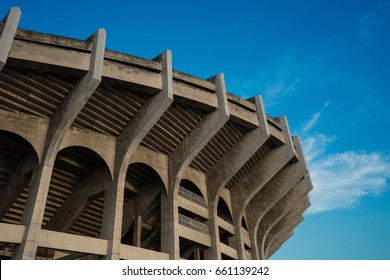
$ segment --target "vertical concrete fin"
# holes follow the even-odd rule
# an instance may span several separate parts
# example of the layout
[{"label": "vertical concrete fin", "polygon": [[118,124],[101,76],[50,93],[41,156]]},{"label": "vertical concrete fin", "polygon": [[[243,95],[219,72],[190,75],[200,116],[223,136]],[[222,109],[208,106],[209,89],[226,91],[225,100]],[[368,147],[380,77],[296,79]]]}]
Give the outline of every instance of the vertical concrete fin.
[{"label": "vertical concrete fin", "polygon": [[259,122],[259,127],[265,130],[265,134],[269,136],[270,134],[270,133],[267,121],[267,117],[265,112],[264,105],[263,101],[262,96],[258,95],[260,96],[255,96],[255,103],[257,114],[257,115]]},{"label": "vertical concrete fin", "polygon": [[62,141],[71,125],[99,84],[102,71],[102,66],[104,58],[105,40],[105,31],[101,28],[93,37],[93,43],[90,66],[89,72],[81,79],[67,96],[55,112],[50,121],[48,132],[46,136],[45,146],[41,163],[34,174],[32,182],[27,199],[25,210],[23,214],[22,221],[26,226],[23,242],[15,251],[13,258],[18,259],[34,259],[38,244],[37,242],[42,223],[53,168],[57,153]]},{"label": "vertical concrete fin", "polygon": [[280,121],[284,136],[285,140],[285,144],[288,148],[288,151],[294,155],[296,155],[296,153],[289,127],[288,121],[286,116],[282,116],[278,118]]},{"label": "vertical concrete fin", "polygon": [[169,99],[173,100],[173,77],[172,54],[171,50],[166,50],[166,51],[162,53],[159,57],[161,59],[162,67],[162,82],[164,95]]},{"label": "vertical concrete fin", "polygon": [[93,45],[92,44],[92,49],[90,61],[89,71],[87,75],[92,76],[89,78],[97,83],[100,83],[103,71],[104,58],[106,38],[106,30],[101,28],[92,35],[88,40],[91,40]]},{"label": "vertical concrete fin", "polygon": [[272,207],[262,219],[260,225],[259,223],[256,235],[262,236],[262,244],[263,248],[266,241],[269,233],[278,222],[292,209],[298,205],[300,201],[306,197],[308,193],[312,188],[308,177],[305,177],[297,183]]},{"label": "vertical concrete fin", "polygon": [[218,74],[208,80],[214,83],[216,88],[215,92],[217,100],[218,108],[206,115],[190,133],[186,136],[169,156],[169,168],[168,172],[169,176],[168,197],[163,200],[162,204],[165,208],[164,215],[165,222],[163,224],[162,232],[166,233],[162,241],[162,250],[170,255],[171,259],[180,259],[178,228],[178,208],[176,196],[182,174],[192,161],[211,140],[225,124],[230,118],[225,83],[223,74]]},{"label": "vertical concrete fin", "polygon": [[209,188],[211,192],[209,197],[216,200],[218,196],[219,191],[231,178],[253,155],[259,149],[260,149],[270,136],[267,123],[261,96],[255,97],[256,102],[257,114],[259,121],[259,127],[254,129],[243,136],[210,170],[207,175]]},{"label": "vertical concrete fin", "polygon": [[115,158],[115,169],[113,186],[107,189],[105,197],[105,207],[103,217],[102,237],[108,240],[108,252],[107,259],[120,259],[120,251],[123,210],[124,190],[126,174],[130,160],[141,142],[169,107],[173,101],[173,87],[172,64],[172,56],[171,51],[167,50],[153,60],[161,61],[161,66],[162,90],[146,102],[139,110],[133,118],[122,131],[117,139],[117,146]]},{"label": "vertical concrete fin", "polygon": [[306,171],[307,170],[308,172],[308,167],[307,162],[305,156],[303,152],[301,141],[299,136],[294,136],[292,137],[294,145],[298,159],[303,165]]},{"label": "vertical concrete fin", "polygon": [[173,87],[172,64],[172,55],[170,50],[167,50],[157,57],[153,59],[161,62],[161,72],[162,84],[163,86],[161,91],[146,102],[139,110],[133,118],[122,131],[118,137],[115,168],[116,168],[115,174],[121,174],[126,171],[129,162],[132,156],[143,139],[149,132],[173,102]]},{"label": "vertical concrete fin", "polygon": [[6,63],[12,44],[14,38],[16,34],[18,25],[21,15],[21,10],[17,7],[13,7],[9,12],[5,18],[4,21],[3,29],[0,35],[0,71],[1,71]]},{"label": "vertical concrete fin", "polygon": [[47,144],[47,150],[52,150],[56,152],[61,143],[63,138],[75,119],[94,92],[100,83],[102,74],[105,48],[106,34],[105,29],[99,29],[92,37],[92,50],[90,60],[90,65],[88,73],[81,79],[67,96],[55,112],[51,120],[46,142]]},{"label": "vertical concrete fin", "polygon": [[229,116],[230,114],[228,104],[226,88],[225,80],[223,72],[218,74],[208,79],[208,81],[210,81],[214,83],[216,87],[216,92],[218,103],[218,110],[220,110],[222,115]]},{"label": "vertical concrete fin", "polygon": [[218,105],[217,109],[205,116],[199,123],[183,140],[171,154],[170,159],[172,176],[170,176],[173,184],[175,185],[179,183],[181,174],[189,165],[192,161],[211,140],[225,124],[229,119],[229,110],[225,84],[224,78],[224,74],[219,74],[209,79],[209,81],[215,82],[216,90],[215,92],[217,97]]},{"label": "vertical concrete fin", "polygon": [[267,237],[267,239],[264,244],[262,251],[263,255],[263,258],[268,258],[268,252],[270,247],[276,240],[284,238],[288,232],[292,231],[298,224],[302,222],[304,218],[302,213],[311,205],[307,198],[303,198],[298,202],[294,208],[293,208],[287,213],[284,216],[275,226],[272,230]]}]

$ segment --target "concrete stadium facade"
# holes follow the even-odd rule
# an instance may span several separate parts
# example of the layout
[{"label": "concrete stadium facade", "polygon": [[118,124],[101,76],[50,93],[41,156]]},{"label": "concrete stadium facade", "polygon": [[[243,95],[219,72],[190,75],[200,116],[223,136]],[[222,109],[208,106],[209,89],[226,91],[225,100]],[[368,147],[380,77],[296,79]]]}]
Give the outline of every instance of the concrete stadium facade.
[{"label": "concrete stadium facade", "polygon": [[303,220],[303,213],[310,205],[308,194],[312,186],[299,138],[290,134],[286,117],[272,118],[265,113],[261,97],[244,100],[226,92],[223,74],[204,80],[173,70],[170,50],[151,60],[144,59],[104,49],[106,33],[102,28],[84,41],[18,29],[21,10],[13,7],[0,25],[0,258],[6,259],[268,259],[293,233],[295,227]]}]

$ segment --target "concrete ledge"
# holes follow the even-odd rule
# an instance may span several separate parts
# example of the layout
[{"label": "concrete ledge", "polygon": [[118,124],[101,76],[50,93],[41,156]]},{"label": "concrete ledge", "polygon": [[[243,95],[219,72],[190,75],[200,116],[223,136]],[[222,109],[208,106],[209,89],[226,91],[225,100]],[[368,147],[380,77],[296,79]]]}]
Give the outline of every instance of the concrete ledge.
[{"label": "concrete ledge", "polygon": [[179,236],[206,246],[210,248],[211,244],[210,236],[207,235],[197,231],[191,229],[179,224]]},{"label": "concrete ledge", "polygon": [[191,201],[184,198],[179,195],[178,198],[178,206],[185,209],[202,217],[206,219],[209,219],[209,214],[208,209],[201,206]]},{"label": "concrete ledge", "polygon": [[162,253],[137,247],[121,244],[120,247],[120,257],[121,259],[130,260],[169,260],[169,254]]},{"label": "concrete ledge", "polygon": [[23,239],[25,228],[25,226],[21,225],[15,225],[3,223],[0,223],[0,242],[15,243],[21,243]]},{"label": "concrete ledge", "polygon": [[237,250],[223,243],[220,243],[221,253],[222,253],[229,256],[230,257],[234,259],[238,259],[238,257]]},{"label": "concrete ledge", "polygon": [[66,250],[74,252],[79,252],[91,254],[102,255],[107,255],[107,249],[108,241],[101,239],[70,234],[60,232],[56,232],[47,230],[42,230],[38,236],[38,246],[62,250]]}]

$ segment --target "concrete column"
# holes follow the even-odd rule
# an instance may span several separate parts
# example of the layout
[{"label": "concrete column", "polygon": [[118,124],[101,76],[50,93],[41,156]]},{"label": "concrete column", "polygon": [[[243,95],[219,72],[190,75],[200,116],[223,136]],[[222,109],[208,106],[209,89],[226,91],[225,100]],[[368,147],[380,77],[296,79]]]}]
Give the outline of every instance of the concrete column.
[{"label": "concrete column", "polygon": [[216,93],[218,104],[217,109],[205,116],[200,122],[182,141],[171,154],[169,158],[169,168],[168,172],[169,178],[168,195],[162,203],[164,207],[163,214],[164,219],[162,222],[162,251],[169,254],[171,259],[180,259],[178,224],[178,200],[177,202],[178,189],[181,179],[183,173],[192,161],[229,119],[229,111],[227,98],[224,77],[222,73],[210,79],[216,86]]},{"label": "concrete column", "polygon": [[34,152],[30,152],[19,162],[16,168],[2,188],[0,195],[0,219],[4,216],[8,210],[16,200],[24,189],[31,181],[33,169],[38,166],[38,160],[37,156]]},{"label": "concrete column", "polygon": [[197,246],[194,250],[194,260],[201,260],[200,254],[200,250]]},{"label": "concrete column", "polygon": [[[281,248],[282,244],[286,242],[286,241],[294,235],[294,231],[292,231],[288,233],[282,238],[280,240],[279,238],[273,242],[267,254],[267,259],[268,259],[277,251]],[[303,221],[303,216],[302,219]]]},{"label": "concrete column", "polygon": [[265,258],[269,259],[269,253],[270,247],[274,243],[279,245],[283,244],[278,242],[281,240],[285,240],[285,236],[287,235],[303,221],[303,212],[311,205],[307,196],[294,208],[287,214],[283,217],[270,233],[267,240],[265,244],[264,253]]},{"label": "concrete column", "polygon": [[286,166],[286,164],[296,156],[286,117],[281,117],[281,123],[284,136],[286,142],[284,145],[275,148],[264,158],[231,190],[233,209],[233,218],[235,230],[235,245],[238,252],[238,258],[242,259],[244,254],[243,241],[243,237],[241,231],[241,220],[247,206],[251,199],[278,173]]},{"label": "concrete column", "polygon": [[2,32],[0,35],[0,71],[2,70],[6,63],[10,49],[11,49],[12,43],[17,31],[17,27],[21,16],[21,10],[17,7],[13,7],[7,15],[4,20],[4,23]]},{"label": "concrete column", "polygon": [[257,118],[258,116],[259,127],[248,132],[237,142],[207,174],[207,180],[209,204],[209,228],[212,247],[204,251],[207,259],[221,259],[220,251],[219,238],[218,223],[217,208],[219,195],[222,189],[232,177],[250,158],[259,149],[260,149],[270,136],[263,103],[261,96],[256,96],[255,99]]},{"label": "concrete column", "polygon": [[[303,178],[308,171],[306,162],[302,151],[300,142],[298,138],[294,136],[293,140],[296,151],[297,161],[291,163],[287,165],[265,186],[253,197],[246,208],[251,246],[252,259],[260,259],[257,243],[257,232],[258,226],[263,217],[281,198]],[[238,246],[242,246],[239,243]]]},{"label": "concrete column", "polygon": [[139,215],[138,215],[134,223],[134,230],[133,241],[133,245],[137,247],[141,247],[142,228],[142,217]]},{"label": "concrete column", "polygon": [[133,118],[130,123],[126,126],[118,137],[115,164],[114,180],[111,187],[106,190],[105,202],[103,220],[102,237],[109,240],[108,249],[108,254],[105,259],[120,259],[121,234],[122,230],[124,191],[126,175],[129,163],[137,148],[142,140],[153,127],[168,108],[173,101],[172,58],[170,50],[166,52],[154,59],[161,61],[162,66],[161,73],[163,87],[161,91],[146,102]]},{"label": "concrete column", "polygon": [[66,133],[75,119],[97,87],[100,83],[103,65],[106,33],[103,29],[99,29],[90,39],[92,42],[92,48],[89,71],[87,73],[67,96],[55,112],[50,121],[48,132],[46,136],[45,146],[41,163],[34,174],[31,187],[30,188],[22,220],[22,224],[26,226],[25,234],[22,243],[14,250],[13,259],[35,259],[36,251],[38,244],[38,235],[41,229],[45,206],[51,178],[52,171],[57,154]]},{"label": "concrete column", "polygon": [[307,196],[308,192],[312,189],[312,185],[308,175],[297,184],[269,211],[267,213],[262,219],[258,227],[257,234],[258,240],[262,240],[262,244],[258,244],[262,259],[266,257],[264,250],[261,250],[261,248],[265,248],[265,244],[269,233],[273,228],[291,209],[295,207],[297,203]]}]

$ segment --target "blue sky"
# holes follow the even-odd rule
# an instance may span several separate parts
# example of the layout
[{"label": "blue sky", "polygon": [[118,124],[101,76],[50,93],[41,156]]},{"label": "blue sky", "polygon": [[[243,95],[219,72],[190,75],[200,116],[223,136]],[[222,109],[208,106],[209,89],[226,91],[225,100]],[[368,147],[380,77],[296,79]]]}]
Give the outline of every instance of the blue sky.
[{"label": "blue sky", "polygon": [[224,72],[228,91],[244,98],[262,94],[267,112],[274,117],[287,115],[291,131],[301,136],[315,188],[311,194],[312,207],[307,211],[304,221],[296,228],[295,233],[272,258],[275,259],[390,259],[390,193],[389,189],[390,165],[389,131],[390,117],[390,1],[297,0],[253,1],[124,1],[72,1],[15,1],[6,0],[0,2],[0,11],[3,17],[12,6],[18,6],[22,9],[21,28],[85,40],[97,29],[103,27],[107,32],[107,48],[150,59],[167,49],[173,51],[173,65],[175,69],[206,79],[218,73]]}]

